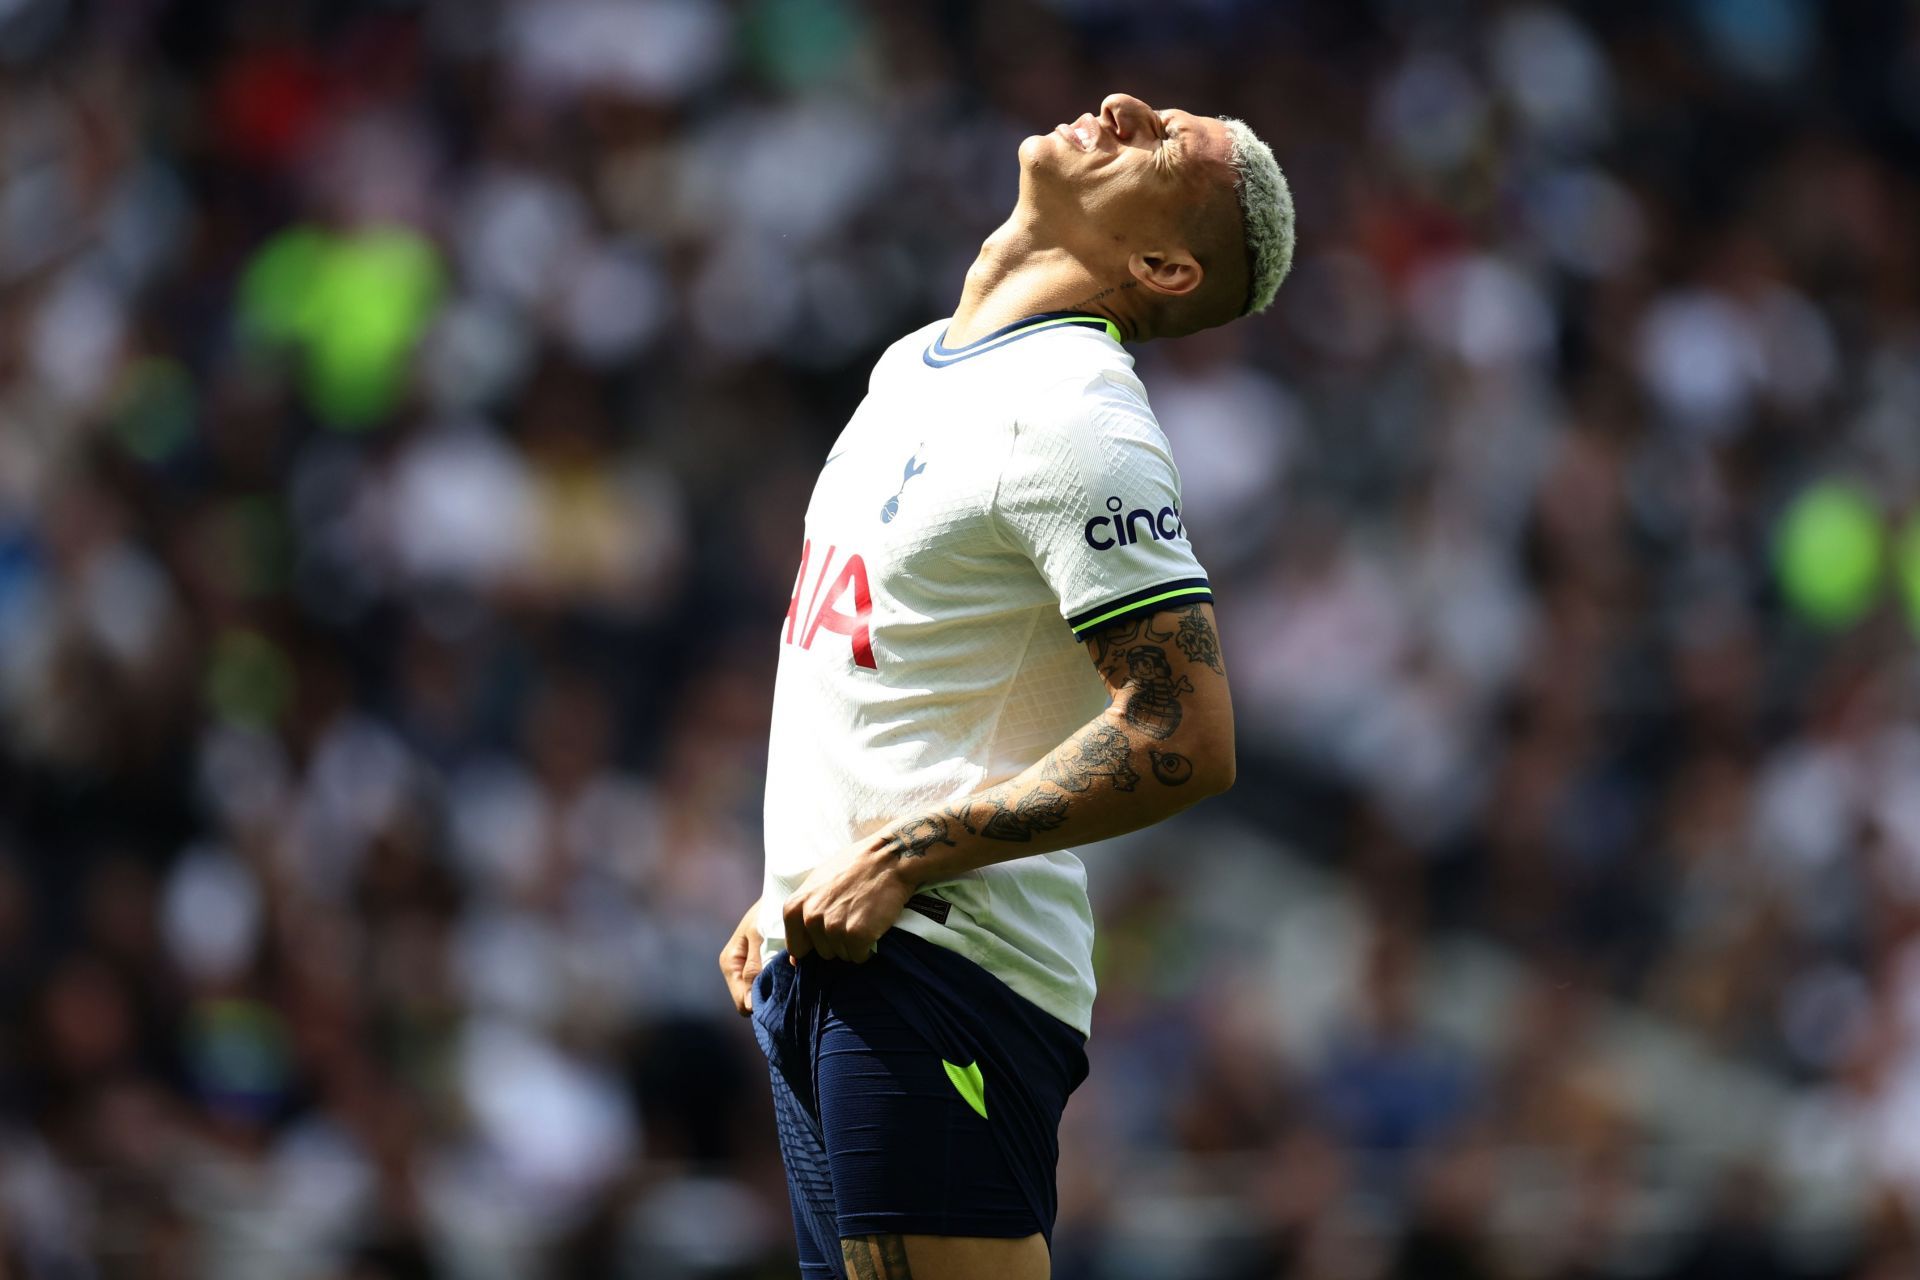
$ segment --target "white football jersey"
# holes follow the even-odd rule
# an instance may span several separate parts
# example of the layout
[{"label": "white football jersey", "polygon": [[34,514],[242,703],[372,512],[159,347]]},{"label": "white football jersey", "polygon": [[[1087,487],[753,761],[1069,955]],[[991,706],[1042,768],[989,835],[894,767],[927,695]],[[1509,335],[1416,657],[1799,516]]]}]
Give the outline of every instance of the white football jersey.
[{"label": "white football jersey", "polygon": [[[955,801],[1021,773],[1102,711],[1108,694],[1079,637],[1109,620],[1213,598],[1181,524],[1177,469],[1128,355],[1104,319],[1068,312],[1030,318],[958,349],[943,345],[943,320],[892,344],[874,368],[868,393],[830,451],[811,496],[791,602],[781,626],[765,803],[766,871],[760,923],[769,957],[784,945],[783,903],[816,865],[888,823]],[[1050,1014],[1086,1033],[1093,1003],[1092,924],[1084,866],[1068,851],[1020,857],[923,888],[897,926],[969,957]]]}]

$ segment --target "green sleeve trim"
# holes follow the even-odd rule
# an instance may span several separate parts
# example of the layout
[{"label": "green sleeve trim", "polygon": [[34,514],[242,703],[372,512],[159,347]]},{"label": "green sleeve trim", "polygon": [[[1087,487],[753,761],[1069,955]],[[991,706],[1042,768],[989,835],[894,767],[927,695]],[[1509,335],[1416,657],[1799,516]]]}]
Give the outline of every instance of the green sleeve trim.
[{"label": "green sleeve trim", "polygon": [[1141,600],[1131,601],[1085,621],[1073,628],[1076,637],[1087,630],[1127,613],[1136,612],[1153,605],[1157,605],[1169,600],[1199,595],[1211,598],[1211,589],[1207,586],[1193,586],[1175,589]]}]

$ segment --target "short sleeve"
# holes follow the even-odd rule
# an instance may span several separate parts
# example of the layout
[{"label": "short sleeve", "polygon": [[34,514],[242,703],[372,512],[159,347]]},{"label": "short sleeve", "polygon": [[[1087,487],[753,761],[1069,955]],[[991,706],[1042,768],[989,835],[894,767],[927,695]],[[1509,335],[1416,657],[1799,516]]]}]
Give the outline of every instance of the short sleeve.
[{"label": "short sleeve", "polygon": [[1137,384],[1104,373],[1089,383],[1039,406],[1019,423],[994,496],[994,515],[1003,534],[1029,556],[1053,592],[1063,615],[1077,638],[1106,623],[1165,608],[1213,600],[1209,584],[1188,540],[1181,515],[1178,477],[1168,442]]}]

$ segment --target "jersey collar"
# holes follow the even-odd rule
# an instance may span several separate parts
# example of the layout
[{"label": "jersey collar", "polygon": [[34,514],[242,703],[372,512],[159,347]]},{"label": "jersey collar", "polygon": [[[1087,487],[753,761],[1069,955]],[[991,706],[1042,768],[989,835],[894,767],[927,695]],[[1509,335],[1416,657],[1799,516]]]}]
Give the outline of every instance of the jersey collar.
[{"label": "jersey collar", "polygon": [[1069,311],[1036,314],[1008,325],[960,347],[947,347],[944,342],[944,330],[924,352],[924,362],[930,366],[942,367],[991,351],[1043,331],[1070,326],[1103,330],[1117,343],[1121,341],[1120,331],[1112,321],[1093,314]]}]

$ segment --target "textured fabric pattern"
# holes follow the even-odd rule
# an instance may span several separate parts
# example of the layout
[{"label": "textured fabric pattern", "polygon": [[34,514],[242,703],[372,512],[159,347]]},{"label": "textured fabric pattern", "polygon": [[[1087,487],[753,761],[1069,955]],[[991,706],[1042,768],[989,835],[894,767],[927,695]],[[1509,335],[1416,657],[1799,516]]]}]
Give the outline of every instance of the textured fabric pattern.
[{"label": "textured fabric pattern", "polygon": [[1068,379],[1046,392],[1019,422],[993,507],[997,523],[1045,577],[1064,619],[1094,613],[1102,604],[1163,583],[1204,578],[1180,522],[1178,479],[1169,444],[1149,408],[1143,388],[1129,371],[1123,378],[1101,368],[1085,379]]},{"label": "textured fabric pattern", "polygon": [[778,1142],[788,1180],[790,1208],[795,1227],[797,1254],[802,1276],[808,1279],[844,1276],[843,1257],[837,1243],[840,1237],[834,1210],[831,1178],[824,1136],[819,1124],[790,1084],[777,1072],[771,1073]]},{"label": "textured fabric pattern", "polygon": [[[868,394],[830,451],[809,503],[791,604],[782,622],[766,789],[767,868],[760,925],[770,954],[784,944],[781,905],[815,865],[884,824],[1004,781],[1033,763],[1103,709],[1107,693],[1065,620],[1165,584],[1205,580],[1179,521],[1179,482],[1170,451],[1124,349],[1102,330],[1072,324],[1044,329],[938,367],[923,358],[942,328],[936,324],[895,343],[875,367]],[[928,889],[952,906],[944,924],[910,911],[899,926],[972,959],[1051,1015],[1085,1032],[1094,995],[1091,916],[1083,867],[1070,851],[1019,858]]]}]

